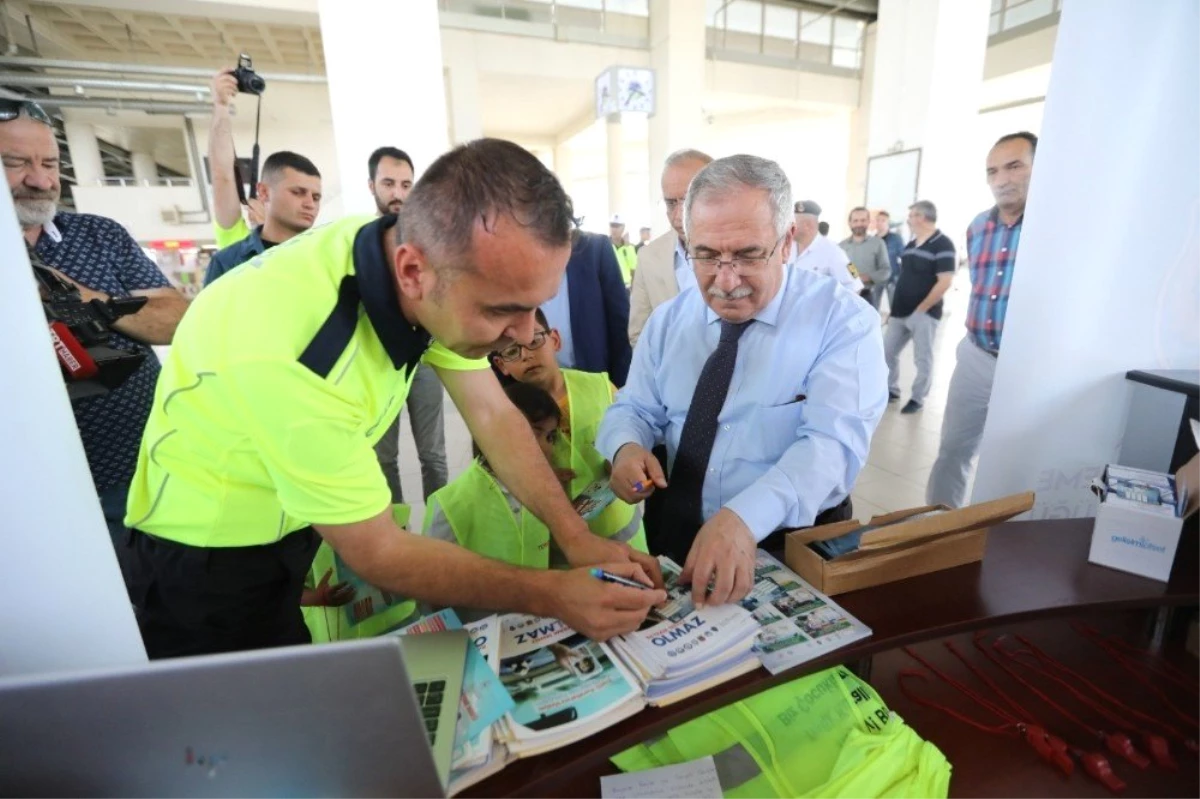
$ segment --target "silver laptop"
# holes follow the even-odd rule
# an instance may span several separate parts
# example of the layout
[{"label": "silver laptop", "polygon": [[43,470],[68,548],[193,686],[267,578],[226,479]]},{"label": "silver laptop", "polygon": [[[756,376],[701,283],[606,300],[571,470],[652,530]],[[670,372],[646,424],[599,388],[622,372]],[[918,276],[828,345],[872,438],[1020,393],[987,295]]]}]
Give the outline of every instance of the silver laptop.
[{"label": "silver laptop", "polygon": [[[296,647],[158,661],[147,665],[87,673],[0,680],[0,794],[7,796],[444,796],[468,636],[462,630],[400,639],[389,637],[358,642]],[[436,716],[422,706],[430,695],[427,684],[420,704],[409,678],[425,683],[445,681]],[[447,751],[440,770],[427,743],[431,726],[436,747]]]}]

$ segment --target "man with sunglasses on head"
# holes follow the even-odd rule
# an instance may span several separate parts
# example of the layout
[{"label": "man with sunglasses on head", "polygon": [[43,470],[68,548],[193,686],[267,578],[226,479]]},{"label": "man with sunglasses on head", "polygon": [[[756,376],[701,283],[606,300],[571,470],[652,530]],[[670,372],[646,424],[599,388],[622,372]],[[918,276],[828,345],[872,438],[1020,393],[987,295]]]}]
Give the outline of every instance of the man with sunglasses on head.
[{"label": "man with sunglasses on head", "polygon": [[[611,489],[629,504],[663,491],[661,515],[646,527],[651,551],[681,562],[697,603],[718,604],[743,598],[752,586],[756,547],[781,550],[783,530],[850,518],[850,491],[868,455],[870,440],[887,404],[887,373],[877,312],[862,299],[809,270],[784,267],[795,237],[790,182],[777,163],[753,156],[739,155],[713,161],[691,180],[682,215],[696,284],[653,313],[635,350],[629,378],[601,425],[596,449],[612,463]],[[666,445],[669,468],[665,475],[651,449]]]},{"label": "man with sunglasses on head", "polygon": [[145,354],[141,366],[122,384],[108,393],[74,403],[73,409],[93,479],[111,535],[117,544],[125,533],[122,521],[142,433],[150,412],[160,364],[148,345],[169,344],[188,304],[120,223],[104,217],[58,210],[61,192],[60,155],[51,120],[35,102],[0,99],[0,151],[17,216],[28,246],[47,265],[78,289],[84,301],[144,295],[148,301],[138,312],[113,322],[114,346]]}]

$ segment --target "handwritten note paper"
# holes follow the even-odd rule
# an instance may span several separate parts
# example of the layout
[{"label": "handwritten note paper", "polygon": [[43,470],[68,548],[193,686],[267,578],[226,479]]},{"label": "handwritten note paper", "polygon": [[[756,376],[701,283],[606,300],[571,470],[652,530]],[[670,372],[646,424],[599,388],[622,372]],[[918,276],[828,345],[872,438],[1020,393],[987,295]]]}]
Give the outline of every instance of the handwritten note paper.
[{"label": "handwritten note paper", "polygon": [[723,795],[712,756],[687,763],[620,775],[601,777],[601,795],[605,799],[720,799]]}]

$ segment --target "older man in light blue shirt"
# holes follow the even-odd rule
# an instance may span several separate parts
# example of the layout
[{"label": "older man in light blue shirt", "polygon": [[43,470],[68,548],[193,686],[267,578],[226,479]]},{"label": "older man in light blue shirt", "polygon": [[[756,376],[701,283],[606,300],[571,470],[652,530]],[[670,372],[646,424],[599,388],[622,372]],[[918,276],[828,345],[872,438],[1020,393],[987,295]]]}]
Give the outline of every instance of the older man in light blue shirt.
[{"label": "older man in light blue shirt", "polygon": [[[627,384],[601,424],[596,448],[613,463],[612,488],[624,501],[635,502],[665,490],[661,529],[651,543],[652,550],[685,559],[684,578],[692,580],[695,600],[715,604],[742,599],[752,586],[756,544],[777,530],[812,525],[820,513],[844,503],[869,453],[870,440],[887,404],[887,374],[878,314],[858,296],[840,289],[833,278],[783,266],[794,237],[790,184],[777,163],[742,154],[715,161],[694,177],[685,200],[685,226],[696,285],[655,310],[637,343]],[[650,450],[666,443],[670,485]],[[703,595],[713,577],[712,594]]]}]

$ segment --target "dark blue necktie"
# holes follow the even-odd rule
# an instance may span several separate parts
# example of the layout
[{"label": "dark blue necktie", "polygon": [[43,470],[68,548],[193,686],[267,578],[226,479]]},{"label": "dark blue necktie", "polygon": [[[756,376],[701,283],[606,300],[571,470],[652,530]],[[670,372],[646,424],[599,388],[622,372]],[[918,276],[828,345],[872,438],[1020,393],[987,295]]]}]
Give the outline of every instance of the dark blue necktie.
[{"label": "dark blue necktie", "polygon": [[719,345],[705,363],[693,394],[670,475],[663,508],[662,529],[657,548],[682,566],[695,536],[703,522],[702,509],[702,490],[718,427],[718,417],[727,397],[736,361],[738,341],[753,320],[738,324],[722,321]]}]

